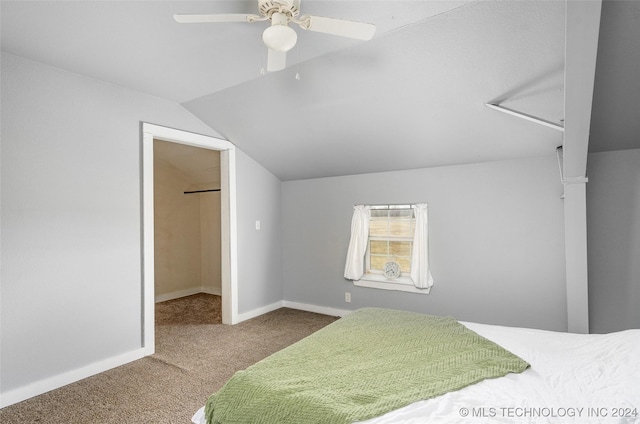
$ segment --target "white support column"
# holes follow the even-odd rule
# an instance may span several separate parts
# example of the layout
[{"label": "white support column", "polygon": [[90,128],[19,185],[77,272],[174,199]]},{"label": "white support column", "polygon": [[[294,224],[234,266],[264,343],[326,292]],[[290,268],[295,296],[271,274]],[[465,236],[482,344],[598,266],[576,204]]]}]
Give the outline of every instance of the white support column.
[{"label": "white support column", "polygon": [[568,331],[578,333],[589,333],[586,212],[586,174],[589,134],[601,10],[602,0],[580,1],[566,1],[565,77],[565,113],[563,153],[566,281]]},{"label": "white support column", "polygon": [[586,200],[586,182],[564,183],[564,211],[566,280],[568,332],[589,334],[588,286],[587,257]]}]

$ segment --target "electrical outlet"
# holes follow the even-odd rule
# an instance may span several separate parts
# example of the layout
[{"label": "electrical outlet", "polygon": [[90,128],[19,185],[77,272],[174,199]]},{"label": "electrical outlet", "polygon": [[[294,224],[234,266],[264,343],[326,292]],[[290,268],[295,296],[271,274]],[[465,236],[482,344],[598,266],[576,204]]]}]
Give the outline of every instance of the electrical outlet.
[{"label": "electrical outlet", "polygon": [[255,221],[255,226],[256,230],[260,230],[261,228],[261,222],[258,220]]},{"label": "electrical outlet", "polygon": [[347,303],[351,303],[351,293],[349,292],[345,292],[345,302]]}]

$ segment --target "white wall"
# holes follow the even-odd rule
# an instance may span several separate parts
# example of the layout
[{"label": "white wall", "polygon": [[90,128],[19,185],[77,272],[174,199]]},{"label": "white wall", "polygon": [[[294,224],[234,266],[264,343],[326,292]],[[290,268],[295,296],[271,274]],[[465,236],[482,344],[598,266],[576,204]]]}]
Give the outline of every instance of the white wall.
[{"label": "white wall", "polygon": [[[562,190],[555,154],[548,157],[480,164],[285,182],[283,186],[283,240],[284,296],[285,300],[342,309],[353,309],[365,306],[391,307],[441,315],[452,315],[461,320],[540,328],[564,331],[567,327],[564,258],[564,234]],[[435,284],[429,295],[357,287],[343,277],[353,204],[413,203],[428,202],[430,217],[430,261]],[[344,303],[345,291],[352,292],[352,304]]]},{"label": "white wall", "polygon": [[589,309],[590,333],[603,333],[640,327],[640,149],[589,154],[588,160],[587,213],[589,276]]},{"label": "white wall", "polygon": [[[3,405],[133,359],[141,351],[141,121],[221,137],[179,105],[3,53],[2,57],[1,260],[1,391]],[[240,301],[245,309],[266,305],[281,294],[279,263],[280,219],[272,219],[273,230],[261,233],[260,248],[254,247],[253,232],[247,230],[255,216],[244,211],[248,207],[269,211],[269,218],[279,216],[280,198],[275,178],[240,152],[237,166],[239,231],[238,238],[238,262],[252,270],[239,272]]]}]

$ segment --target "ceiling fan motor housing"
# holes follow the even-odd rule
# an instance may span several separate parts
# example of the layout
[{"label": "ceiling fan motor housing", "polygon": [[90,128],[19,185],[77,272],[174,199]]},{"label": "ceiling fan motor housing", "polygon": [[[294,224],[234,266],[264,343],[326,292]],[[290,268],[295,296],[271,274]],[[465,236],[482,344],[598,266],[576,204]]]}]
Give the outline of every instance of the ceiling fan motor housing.
[{"label": "ceiling fan motor housing", "polygon": [[258,0],[258,6],[260,15],[269,18],[276,12],[281,13],[286,15],[288,19],[294,19],[298,17],[300,12],[299,5],[300,7],[300,0]]}]

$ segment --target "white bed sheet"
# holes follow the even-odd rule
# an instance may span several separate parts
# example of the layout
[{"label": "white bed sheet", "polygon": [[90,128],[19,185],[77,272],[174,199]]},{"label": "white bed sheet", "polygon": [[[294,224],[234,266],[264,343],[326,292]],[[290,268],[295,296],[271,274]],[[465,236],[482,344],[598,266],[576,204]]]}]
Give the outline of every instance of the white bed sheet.
[{"label": "white bed sheet", "polygon": [[[462,322],[465,326],[486,338],[493,341],[530,363],[531,367],[522,373],[484,381],[457,391],[416,403],[363,422],[360,424],[493,423],[565,423],[640,424],[640,330],[631,330],[601,335],[586,335]],[[202,408],[192,418],[193,424],[206,424]]]}]

